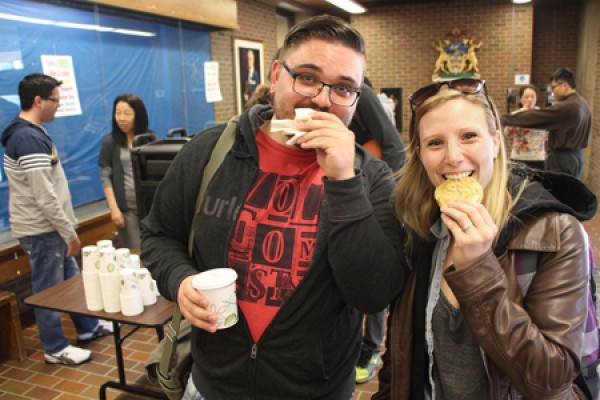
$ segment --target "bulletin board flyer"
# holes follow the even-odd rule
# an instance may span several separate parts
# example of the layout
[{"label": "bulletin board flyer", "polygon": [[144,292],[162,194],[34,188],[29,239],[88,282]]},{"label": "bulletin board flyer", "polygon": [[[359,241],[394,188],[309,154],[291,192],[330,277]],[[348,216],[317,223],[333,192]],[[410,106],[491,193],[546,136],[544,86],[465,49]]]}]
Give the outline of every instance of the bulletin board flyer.
[{"label": "bulletin board flyer", "polygon": [[63,83],[60,87],[60,106],[55,117],[72,116],[82,114],[76,81],[72,57],[68,55],[41,55],[42,66],[44,74],[51,76]]}]

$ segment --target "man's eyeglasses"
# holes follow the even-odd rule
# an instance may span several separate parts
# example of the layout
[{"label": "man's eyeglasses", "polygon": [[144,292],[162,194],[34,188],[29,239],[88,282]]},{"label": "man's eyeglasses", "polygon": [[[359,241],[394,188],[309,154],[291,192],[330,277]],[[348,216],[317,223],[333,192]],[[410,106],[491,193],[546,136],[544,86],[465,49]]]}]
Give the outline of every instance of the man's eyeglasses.
[{"label": "man's eyeglasses", "polygon": [[60,99],[52,98],[53,97],[48,97],[43,99],[51,101],[57,104],[60,104]]},{"label": "man's eyeglasses", "polygon": [[435,83],[422,88],[409,95],[408,98],[413,113],[417,107],[423,104],[426,100],[440,92],[441,88],[445,85],[450,89],[457,91],[465,95],[475,95],[483,92],[495,119],[497,119],[496,111],[488,95],[485,80],[467,78]]},{"label": "man's eyeglasses", "polygon": [[551,90],[555,90],[558,86],[560,86],[565,82],[557,82],[559,83],[552,85],[551,83]]},{"label": "man's eyeglasses", "polygon": [[326,83],[316,78],[310,74],[301,74],[295,73],[284,61],[282,64],[285,69],[292,77],[294,81],[292,89],[297,93],[303,96],[313,98],[319,95],[325,86],[329,87],[329,98],[332,104],[345,107],[350,107],[354,105],[360,95],[360,89],[351,87],[341,84],[332,84]]}]

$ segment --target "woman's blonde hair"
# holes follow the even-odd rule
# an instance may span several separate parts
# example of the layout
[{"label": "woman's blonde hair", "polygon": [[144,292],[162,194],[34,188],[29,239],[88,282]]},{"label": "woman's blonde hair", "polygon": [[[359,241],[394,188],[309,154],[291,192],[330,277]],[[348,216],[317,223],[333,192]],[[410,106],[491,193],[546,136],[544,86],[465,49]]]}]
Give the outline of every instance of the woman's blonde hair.
[{"label": "woman's blonde hair", "polygon": [[393,200],[396,214],[408,230],[409,236],[409,249],[417,237],[427,240],[434,240],[429,230],[440,214],[439,206],[434,198],[435,187],[431,182],[423,165],[418,155],[420,149],[419,128],[420,121],[424,115],[448,101],[463,99],[481,107],[485,112],[488,128],[491,135],[498,135],[499,145],[499,151],[494,161],[492,179],[484,190],[484,198],[482,202],[490,214],[497,227],[501,229],[508,218],[514,202],[507,186],[509,175],[506,154],[498,113],[493,104],[484,93],[467,95],[455,90],[447,89],[441,91],[428,99],[416,109],[413,113],[409,130],[408,156],[407,163],[397,174],[398,182],[393,193]]}]

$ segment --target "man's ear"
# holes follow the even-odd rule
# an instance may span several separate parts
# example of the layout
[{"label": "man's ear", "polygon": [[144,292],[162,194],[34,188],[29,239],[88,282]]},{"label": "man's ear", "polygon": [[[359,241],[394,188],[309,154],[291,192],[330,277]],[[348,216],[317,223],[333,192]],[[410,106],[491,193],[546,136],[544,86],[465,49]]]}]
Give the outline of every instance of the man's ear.
[{"label": "man's ear", "polygon": [[281,64],[279,60],[274,60],[271,66],[271,90],[270,88],[271,93],[274,93],[274,88],[276,83],[279,79],[280,77],[279,75],[281,70],[280,66]]},{"label": "man's ear", "polygon": [[32,108],[36,107],[39,108],[41,107],[42,103],[43,100],[41,96],[35,96],[32,104]]}]

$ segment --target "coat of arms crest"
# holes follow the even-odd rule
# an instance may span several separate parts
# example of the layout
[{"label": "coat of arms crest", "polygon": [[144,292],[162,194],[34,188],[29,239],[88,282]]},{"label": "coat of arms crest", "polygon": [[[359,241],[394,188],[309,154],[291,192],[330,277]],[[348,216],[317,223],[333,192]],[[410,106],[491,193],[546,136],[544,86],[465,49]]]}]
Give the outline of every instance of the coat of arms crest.
[{"label": "coat of arms crest", "polygon": [[459,78],[479,78],[479,64],[477,59],[476,52],[484,43],[476,40],[475,37],[469,38],[464,30],[453,29],[455,30],[446,34],[447,39],[438,39],[437,44],[432,42],[432,46],[440,53],[436,62],[432,78],[434,82],[454,79]]}]

